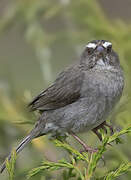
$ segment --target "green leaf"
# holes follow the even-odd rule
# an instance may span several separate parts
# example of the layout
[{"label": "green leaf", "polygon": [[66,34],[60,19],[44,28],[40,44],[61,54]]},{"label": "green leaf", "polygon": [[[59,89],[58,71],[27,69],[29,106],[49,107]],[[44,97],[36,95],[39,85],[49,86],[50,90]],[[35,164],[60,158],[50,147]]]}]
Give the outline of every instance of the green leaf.
[{"label": "green leaf", "polygon": [[102,158],[102,154],[106,151],[106,146],[108,142],[109,138],[110,137],[107,137],[103,139],[102,146],[99,147],[97,152],[96,153],[92,153],[90,159],[88,167],[87,174],[88,178],[92,177],[93,174],[97,166],[98,161]]},{"label": "green leaf", "polygon": [[6,162],[6,167],[8,172],[9,178],[9,180],[13,180],[14,178],[15,162],[16,162],[16,152],[14,149],[11,154],[11,158],[9,161],[7,157]]},{"label": "green leaf", "polygon": [[119,136],[129,133],[131,133],[131,126],[128,127],[122,130],[121,131],[116,133],[109,137],[108,143],[114,142],[116,140],[117,141],[119,137]]},{"label": "green leaf", "polygon": [[131,162],[126,162],[128,163],[124,163],[122,164],[114,171],[109,172],[104,179],[105,180],[112,180],[119,176],[121,176],[123,174],[129,172],[127,171],[131,171]]},{"label": "green leaf", "polygon": [[88,164],[89,161],[88,154],[84,152],[82,153],[81,153],[66,143],[56,140],[54,140],[56,146],[58,147],[62,147],[68,151],[70,153],[76,155],[76,159],[86,161]]}]

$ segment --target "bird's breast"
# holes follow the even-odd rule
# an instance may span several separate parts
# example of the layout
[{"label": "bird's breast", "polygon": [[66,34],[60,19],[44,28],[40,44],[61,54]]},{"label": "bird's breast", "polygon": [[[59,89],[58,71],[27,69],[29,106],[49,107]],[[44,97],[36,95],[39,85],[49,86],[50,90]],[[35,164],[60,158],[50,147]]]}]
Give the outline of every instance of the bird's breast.
[{"label": "bird's breast", "polygon": [[98,99],[102,98],[106,98],[106,101],[110,103],[114,103],[118,101],[120,98],[123,90],[124,84],[123,72],[121,70],[117,71],[98,71],[92,72],[94,71],[86,72],[85,73],[85,74],[82,87],[81,90],[81,96],[91,97],[92,101],[96,101]]}]

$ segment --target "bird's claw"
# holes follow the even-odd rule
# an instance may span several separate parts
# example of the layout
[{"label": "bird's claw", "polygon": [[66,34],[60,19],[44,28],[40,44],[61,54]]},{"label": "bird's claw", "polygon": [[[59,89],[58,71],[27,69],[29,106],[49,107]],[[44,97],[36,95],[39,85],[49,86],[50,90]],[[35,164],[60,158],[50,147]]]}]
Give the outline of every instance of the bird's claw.
[{"label": "bird's claw", "polygon": [[85,152],[95,153],[99,150],[98,149],[94,149],[90,147],[86,146],[88,147],[84,147],[84,150],[80,150],[80,153]]},{"label": "bird's claw", "polygon": [[[92,130],[98,137],[100,140],[101,142],[102,140],[102,136],[101,135],[98,131],[99,129],[103,129],[106,134],[107,134],[107,128],[106,128],[107,126],[110,130],[110,135],[113,135],[114,133],[113,127],[105,122],[104,122]],[[105,126],[106,126],[106,127],[105,128]]]}]

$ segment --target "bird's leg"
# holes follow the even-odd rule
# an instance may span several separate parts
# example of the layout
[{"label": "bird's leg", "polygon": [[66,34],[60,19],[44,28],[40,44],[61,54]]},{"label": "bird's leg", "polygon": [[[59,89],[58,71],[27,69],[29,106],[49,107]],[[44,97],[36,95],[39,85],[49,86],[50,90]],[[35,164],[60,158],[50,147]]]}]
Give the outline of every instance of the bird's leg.
[{"label": "bird's leg", "polygon": [[111,134],[112,136],[114,133],[114,131],[112,126],[107,123],[106,124],[106,120],[103,125],[109,127]]},{"label": "bird's leg", "polygon": [[[103,123],[96,127],[97,128],[92,129],[92,131],[96,134],[100,141],[102,141],[102,136],[98,131],[101,127],[105,132],[107,135],[107,128],[106,130],[105,126],[109,127],[110,131],[111,131],[111,135],[114,133],[113,128],[112,126],[106,123],[106,121],[103,122]],[[112,146],[109,142],[108,145]]]},{"label": "bird's leg", "polygon": [[109,127],[111,134],[112,136],[113,132],[114,134],[113,127],[107,123],[106,122],[105,120],[104,122],[95,128],[91,130],[98,136],[98,137],[100,141],[102,141],[102,137],[100,133],[98,131],[99,129],[103,129],[107,135],[107,130],[105,126]]},{"label": "bird's leg", "polygon": [[92,130],[95,134],[96,134],[100,141],[102,141],[102,137],[100,133],[98,132],[98,128],[97,127]]},{"label": "bird's leg", "polygon": [[93,153],[98,151],[96,150],[98,149],[93,149],[89,146],[84,143],[78,136],[73,133],[69,133],[84,147],[84,150],[83,150],[79,152],[84,152],[84,151]]},{"label": "bird's leg", "polygon": [[102,135],[97,131],[102,128],[105,132],[107,135],[107,130],[104,126],[104,123],[101,124],[95,128],[91,130],[98,136],[96,137],[98,137],[101,142],[102,140]]},{"label": "bird's leg", "polygon": [[103,129],[106,134],[107,134],[107,130],[105,126],[104,125],[103,123],[101,127]]}]

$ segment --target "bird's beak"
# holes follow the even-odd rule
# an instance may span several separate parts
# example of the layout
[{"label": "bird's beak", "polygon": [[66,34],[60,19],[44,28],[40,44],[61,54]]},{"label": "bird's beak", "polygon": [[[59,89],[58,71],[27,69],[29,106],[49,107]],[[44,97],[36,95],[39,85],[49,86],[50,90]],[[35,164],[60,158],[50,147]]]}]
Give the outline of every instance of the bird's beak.
[{"label": "bird's beak", "polygon": [[98,57],[103,57],[104,55],[104,47],[100,45],[96,48],[97,54]]},{"label": "bird's beak", "polygon": [[104,66],[107,65],[105,57],[105,54],[104,47],[100,45],[96,48],[97,58],[97,64],[102,65],[100,66]]}]

